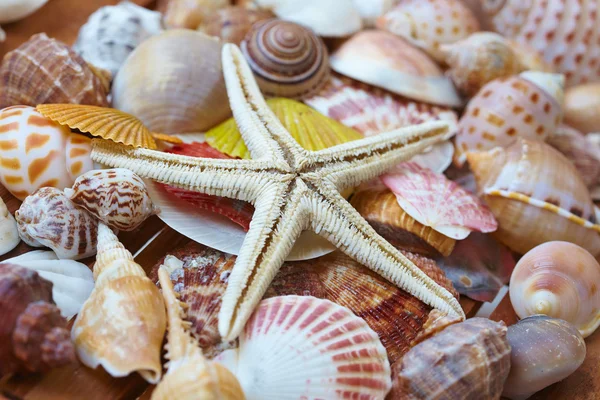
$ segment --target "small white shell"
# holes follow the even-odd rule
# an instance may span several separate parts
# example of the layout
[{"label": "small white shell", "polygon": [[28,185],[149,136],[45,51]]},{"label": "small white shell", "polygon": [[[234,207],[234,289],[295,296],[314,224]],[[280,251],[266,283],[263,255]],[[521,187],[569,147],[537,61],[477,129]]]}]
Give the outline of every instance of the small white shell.
[{"label": "small white shell", "polygon": [[4,202],[0,197],[0,255],[4,255],[16,247],[20,241],[17,224],[13,216],[8,210]]}]

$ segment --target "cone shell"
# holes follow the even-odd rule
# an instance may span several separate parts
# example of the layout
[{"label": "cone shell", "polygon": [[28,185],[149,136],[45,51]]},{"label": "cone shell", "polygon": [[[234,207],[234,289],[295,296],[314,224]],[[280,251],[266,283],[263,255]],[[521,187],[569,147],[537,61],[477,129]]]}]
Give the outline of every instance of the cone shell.
[{"label": "cone shell", "polygon": [[378,19],[376,24],[377,28],[389,31],[409,41],[422,49],[438,61],[444,61],[444,54],[439,47],[444,44],[451,44],[467,37],[480,29],[478,20],[468,7],[463,4],[461,0],[400,0],[394,8]]},{"label": "cone shell", "polygon": [[168,0],[164,16],[164,21],[166,26],[171,29],[178,28],[195,29],[215,11],[230,6],[231,0]]},{"label": "cone shell", "polygon": [[499,399],[510,368],[510,355],[511,349],[507,339],[507,329],[503,322],[498,323],[484,318],[473,318],[461,323],[452,325],[440,333],[412,348],[396,366],[393,371],[394,386],[390,397],[396,399],[441,399],[445,398],[468,399]]},{"label": "cone shell", "polygon": [[239,46],[246,35],[251,29],[256,22],[268,19],[273,18],[274,14],[267,10],[256,10],[245,8],[241,6],[232,6],[215,11],[198,29],[202,32],[210,36],[218,37],[223,43],[233,43]]},{"label": "cone shell", "polygon": [[373,30],[366,30],[355,35],[339,47],[332,55],[330,59],[331,67],[334,71],[365,83],[371,84],[412,99],[435,104],[457,107],[462,105],[462,101],[458,95],[450,79],[444,76],[440,68],[424,53],[401,38],[389,32]]},{"label": "cone shell", "polygon": [[543,141],[557,129],[562,119],[562,86],[563,78],[559,75],[548,74],[539,72],[528,72],[518,76],[495,80],[485,85],[480,91],[469,103],[460,121],[456,142],[459,166],[465,161],[467,151],[483,151],[492,149],[497,146],[507,147],[519,138]]},{"label": "cone shell", "polygon": [[108,106],[107,91],[100,79],[80,56],[64,44],[41,33],[33,36],[18,48],[6,54],[3,59],[0,68],[0,109],[10,106],[19,105],[28,105],[33,106],[46,103],[62,103],[85,104],[104,106]]},{"label": "cone shell", "polygon": [[542,243],[554,240],[564,240],[580,245],[595,255],[600,254],[600,228],[597,224],[593,202],[587,189],[573,165],[559,152],[545,143],[520,139],[507,149],[499,148],[486,152],[468,154],[469,164],[475,175],[479,192],[497,219],[499,226],[496,237],[514,251],[523,254]]},{"label": "cone shell", "polygon": [[585,134],[600,131],[600,83],[596,83],[577,86],[568,89],[565,94],[565,123],[579,130]]},{"label": "cone shell", "polygon": [[[345,126],[332,119],[326,117],[308,106],[293,100],[282,98],[267,99],[268,104],[285,128],[302,147],[308,150],[315,151],[354,140],[362,138],[361,134],[352,129]],[[250,159],[250,154],[246,147],[240,134],[235,120],[232,118],[206,132],[206,142],[216,149],[230,156]]]},{"label": "cone shell", "polygon": [[121,111],[110,108],[80,105],[60,104],[48,104],[39,106],[35,109],[47,118],[73,129],[116,142],[135,147],[142,147],[156,150],[157,146],[155,140],[149,131],[140,120],[133,116]]},{"label": "cone shell", "polygon": [[131,253],[125,249],[110,229],[101,223],[98,232],[98,247],[94,273],[96,285],[90,297],[84,304],[74,323],[71,336],[75,344],[79,358],[83,364],[91,368],[102,365],[109,374],[115,377],[122,377],[136,371],[150,383],[156,383],[160,380],[162,369],[160,358],[161,346],[166,327],[166,319],[164,302],[156,285],[147,278],[141,266],[134,262]]},{"label": "cone shell", "polygon": [[329,301],[307,296],[282,296],[263,300],[258,306],[242,332],[238,349],[226,351],[215,358],[236,375],[248,400],[259,399],[321,399],[337,397],[347,398],[382,399],[391,388],[389,363],[385,351],[376,333],[369,328],[365,321],[353,314],[350,310]]},{"label": "cone shell", "polygon": [[326,83],[330,72],[328,54],[325,45],[321,39],[309,29],[295,23],[276,19],[265,20],[254,24],[242,42],[240,47],[253,72],[260,89],[265,95],[299,99],[312,96],[320,90]]},{"label": "cone shell", "polygon": [[169,134],[177,133],[200,132],[212,127],[229,116],[230,112],[221,65],[221,43],[199,32],[187,30],[170,30],[152,37],[136,48],[123,65],[113,83],[112,94],[114,107],[138,118],[152,131]]}]

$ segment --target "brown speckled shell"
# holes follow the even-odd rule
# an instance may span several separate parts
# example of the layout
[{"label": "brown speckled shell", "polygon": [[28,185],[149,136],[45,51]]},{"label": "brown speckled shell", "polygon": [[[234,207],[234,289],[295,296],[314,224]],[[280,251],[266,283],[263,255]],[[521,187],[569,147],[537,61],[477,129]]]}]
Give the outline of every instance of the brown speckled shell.
[{"label": "brown speckled shell", "polygon": [[54,103],[66,103],[108,106],[107,91],[101,80],[81,57],[66,45],[41,33],[33,36],[18,48],[6,54],[0,67],[0,109],[15,105],[26,105],[35,106],[39,104]]},{"label": "brown speckled shell", "polygon": [[219,37],[223,43],[232,43],[239,45],[253,25],[255,23],[262,20],[273,18],[274,14],[267,10],[255,10],[249,9],[239,6],[233,6],[222,9],[220,9],[209,15],[206,21],[197,29],[209,35]]}]

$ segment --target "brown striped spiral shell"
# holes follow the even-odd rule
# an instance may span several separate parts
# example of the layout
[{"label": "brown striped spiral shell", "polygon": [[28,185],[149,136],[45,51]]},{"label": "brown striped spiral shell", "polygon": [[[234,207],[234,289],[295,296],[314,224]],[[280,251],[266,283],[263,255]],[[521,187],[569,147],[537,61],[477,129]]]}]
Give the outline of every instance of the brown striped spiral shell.
[{"label": "brown striped spiral shell", "polygon": [[322,40],[309,29],[294,23],[275,19],[271,19],[263,22],[256,23],[241,44],[241,48],[253,71],[261,90],[268,96],[278,96],[299,99],[311,96],[317,93],[327,81],[330,71],[327,50]]}]

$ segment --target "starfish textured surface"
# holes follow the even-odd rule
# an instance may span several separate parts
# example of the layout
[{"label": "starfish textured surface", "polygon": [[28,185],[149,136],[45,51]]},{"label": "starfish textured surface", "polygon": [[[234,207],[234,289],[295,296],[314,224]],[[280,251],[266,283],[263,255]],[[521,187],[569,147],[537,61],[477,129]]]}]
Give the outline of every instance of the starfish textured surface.
[{"label": "starfish textured surface", "polygon": [[437,284],[377,233],[343,197],[339,192],[376,177],[398,163],[408,159],[448,136],[450,126],[443,122],[432,122],[397,130],[313,152],[303,149],[284,128],[267,105],[242,54],[235,45],[227,44],[223,48],[223,68],[230,104],[241,134],[252,156],[252,160],[224,160],[196,158],[131,147],[103,140],[94,140],[92,155],[94,161],[113,167],[129,168],[139,175],[159,182],[205,193],[248,201],[255,205],[255,212],[243,245],[229,279],[219,315],[219,332],[228,341],[238,336],[302,231],[310,229],[327,239],[351,257],[434,308],[465,318],[458,302],[448,291]]}]

